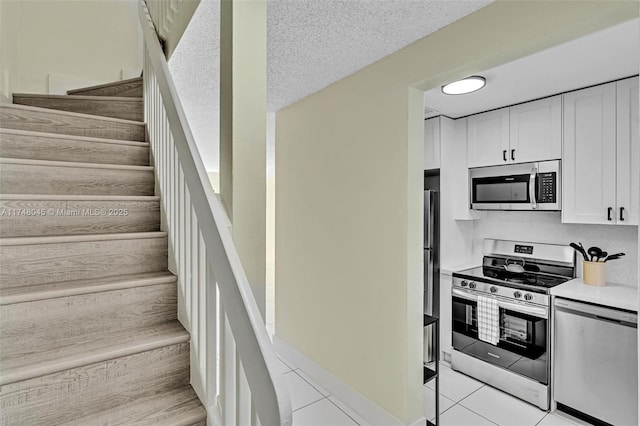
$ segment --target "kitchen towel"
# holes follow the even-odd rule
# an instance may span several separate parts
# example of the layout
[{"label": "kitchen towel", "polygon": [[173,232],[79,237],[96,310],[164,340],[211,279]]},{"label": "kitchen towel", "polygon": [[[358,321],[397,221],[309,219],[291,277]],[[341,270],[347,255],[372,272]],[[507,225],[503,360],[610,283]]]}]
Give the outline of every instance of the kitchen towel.
[{"label": "kitchen towel", "polygon": [[495,298],[483,296],[478,296],[477,303],[477,313],[478,335],[479,339],[488,343],[495,345],[499,342],[500,331],[499,310],[498,302]]}]

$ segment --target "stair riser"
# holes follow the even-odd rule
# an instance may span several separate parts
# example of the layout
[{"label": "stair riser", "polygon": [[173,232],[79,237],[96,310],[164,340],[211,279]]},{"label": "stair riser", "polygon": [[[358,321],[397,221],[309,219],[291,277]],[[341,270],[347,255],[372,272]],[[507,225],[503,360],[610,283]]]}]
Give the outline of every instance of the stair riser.
[{"label": "stair riser", "polygon": [[91,99],[92,100],[57,97],[38,97],[14,95],[13,100],[14,104],[30,106],[72,112],[137,121],[143,121],[143,110],[142,99],[137,99],[133,98],[125,100],[121,100],[105,98]]},{"label": "stair riser", "polygon": [[167,237],[154,238],[57,243],[28,245],[0,246],[0,288],[37,284],[41,284],[147,272],[163,271],[167,269]]},{"label": "stair riser", "polygon": [[142,78],[137,79],[134,79],[105,85],[101,87],[81,89],[72,90],[67,92],[67,94],[72,95],[104,96],[136,97],[143,97],[143,87]]},{"label": "stair riser", "polygon": [[0,348],[0,360],[22,356],[44,351],[50,351],[81,342],[89,338],[94,338],[130,329],[157,325],[176,319],[177,299],[177,285],[172,283],[57,298],[38,301],[0,306],[0,331],[3,342]]},{"label": "stair riser", "polygon": [[127,165],[138,165],[145,166],[149,164],[149,148],[145,146],[138,146],[108,143],[89,142],[80,140],[46,137],[35,135],[14,134],[7,132],[0,132],[0,157],[41,160],[112,164]]},{"label": "stair riser", "polygon": [[21,109],[8,107],[0,107],[0,128],[31,131],[112,139],[138,141],[145,141],[145,126],[140,124],[112,121],[99,118],[76,116],[54,111]]},{"label": "stair riser", "polygon": [[113,195],[146,196],[154,194],[155,184],[153,170],[132,170],[77,167],[64,167],[43,165],[21,164],[0,164],[0,193],[7,194],[35,194],[68,195]]},{"label": "stair riser", "polygon": [[66,422],[161,392],[169,389],[189,384],[189,343],[184,343],[98,363],[3,386],[0,392],[0,425],[51,425]]},{"label": "stair riser", "polygon": [[[160,230],[160,201],[101,201],[97,200],[83,201],[0,200],[0,237],[15,237],[61,235],[103,234],[112,233],[153,232]],[[28,215],[29,212],[44,212],[46,215]]]},{"label": "stair riser", "polygon": [[[71,426],[104,425],[108,424],[134,426],[165,425],[180,426],[180,422],[176,422],[176,416],[185,417],[185,412],[191,413],[195,410],[202,413],[199,417],[206,419],[206,413],[195,393],[190,387],[180,390],[170,391],[163,395],[141,400],[129,406],[120,406],[115,409],[102,412],[97,415],[81,418],[60,426]],[[191,421],[182,426],[205,425],[205,420],[195,423]]]}]

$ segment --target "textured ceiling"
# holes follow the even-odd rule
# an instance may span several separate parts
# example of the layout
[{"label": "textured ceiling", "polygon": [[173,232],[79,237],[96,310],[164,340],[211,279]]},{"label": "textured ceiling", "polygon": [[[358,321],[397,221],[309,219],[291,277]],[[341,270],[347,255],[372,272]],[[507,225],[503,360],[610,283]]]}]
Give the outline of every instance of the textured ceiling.
[{"label": "textured ceiling", "polygon": [[325,87],[388,55],[489,4],[492,0],[475,1],[435,0],[268,0],[268,110],[276,111]]},{"label": "textured ceiling", "polygon": [[[420,0],[268,0],[268,53],[268,111],[276,111],[329,85],[486,5],[492,1]],[[218,170],[219,106],[219,0],[201,0],[200,5],[171,59],[169,65],[184,108],[207,170]],[[269,164],[272,164],[273,137],[268,141],[269,153]]]}]

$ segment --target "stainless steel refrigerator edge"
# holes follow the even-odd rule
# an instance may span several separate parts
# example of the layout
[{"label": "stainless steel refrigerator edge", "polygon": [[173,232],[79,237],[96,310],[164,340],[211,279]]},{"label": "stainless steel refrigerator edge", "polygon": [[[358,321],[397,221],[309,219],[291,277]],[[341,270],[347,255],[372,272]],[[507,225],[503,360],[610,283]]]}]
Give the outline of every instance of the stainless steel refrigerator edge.
[{"label": "stainless steel refrigerator edge", "polygon": [[424,245],[423,249],[424,263],[424,313],[435,317],[439,317],[439,292],[440,262],[439,248],[440,242],[440,232],[439,205],[440,195],[438,191],[428,190],[424,190]]}]

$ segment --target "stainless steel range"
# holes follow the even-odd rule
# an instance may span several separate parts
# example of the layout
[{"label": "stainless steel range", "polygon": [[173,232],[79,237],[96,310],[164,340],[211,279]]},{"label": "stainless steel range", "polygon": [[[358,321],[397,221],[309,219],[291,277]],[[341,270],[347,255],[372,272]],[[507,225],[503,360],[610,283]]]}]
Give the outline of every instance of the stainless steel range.
[{"label": "stainless steel range", "polygon": [[452,341],[453,349],[451,359],[453,369],[464,373],[533,404],[545,410],[549,408],[550,358],[550,288],[572,279],[575,275],[575,252],[568,246],[512,241],[485,239],[483,246],[483,266],[453,273],[452,290]]}]

